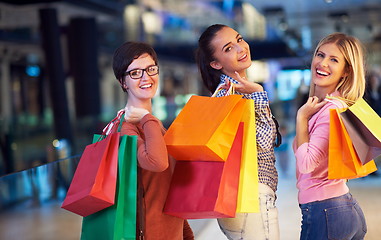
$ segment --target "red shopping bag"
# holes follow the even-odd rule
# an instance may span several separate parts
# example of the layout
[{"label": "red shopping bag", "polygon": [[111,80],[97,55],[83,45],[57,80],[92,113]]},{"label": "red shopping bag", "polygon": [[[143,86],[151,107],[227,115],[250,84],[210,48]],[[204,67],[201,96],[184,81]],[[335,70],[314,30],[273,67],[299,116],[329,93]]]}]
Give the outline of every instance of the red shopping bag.
[{"label": "red shopping bag", "polygon": [[174,171],[170,188],[164,209],[164,213],[186,219],[202,219],[211,218],[234,217],[236,212],[241,159],[243,132],[244,123],[240,123],[230,152],[225,162],[213,161],[177,161]]},{"label": "red shopping bag", "polygon": [[115,203],[114,205],[83,218],[81,236],[80,240],[135,240],[136,234],[136,215],[137,193],[137,136],[129,136],[125,135],[120,137],[120,146],[118,152],[118,178]]},{"label": "red shopping bag", "polygon": [[118,156],[119,138],[121,133],[117,132],[121,115],[119,115],[104,128],[111,127],[110,134],[103,139],[104,135],[96,135],[97,139],[102,139],[101,141],[96,142],[87,146],[86,147],[82,155],[63,203],[61,207],[84,217],[99,211],[114,204],[116,187]]}]

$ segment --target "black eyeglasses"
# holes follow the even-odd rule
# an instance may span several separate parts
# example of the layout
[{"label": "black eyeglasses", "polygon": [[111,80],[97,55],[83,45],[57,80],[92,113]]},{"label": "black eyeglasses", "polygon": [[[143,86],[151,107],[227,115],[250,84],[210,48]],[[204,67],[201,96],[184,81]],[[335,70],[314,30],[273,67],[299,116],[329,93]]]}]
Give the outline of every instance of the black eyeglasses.
[{"label": "black eyeglasses", "polygon": [[144,70],[146,72],[148,76],[153,76],[158,74],[159,72],[159,67],[156,65],[151,65],[144,69],[134,69],[127,72],[125,72],[124,76],[129,75],[131,79],[139,79],[143,77]]}]

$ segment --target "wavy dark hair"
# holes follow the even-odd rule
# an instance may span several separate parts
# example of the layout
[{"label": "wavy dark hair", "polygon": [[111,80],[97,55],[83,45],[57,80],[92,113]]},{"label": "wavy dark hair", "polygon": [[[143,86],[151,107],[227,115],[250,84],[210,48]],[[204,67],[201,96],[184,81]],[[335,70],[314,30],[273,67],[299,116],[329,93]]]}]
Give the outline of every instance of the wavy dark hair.
[{"label": "wavy dark hair", "polygon": [[215,37],[217,33],[223,28],[228,27],[228,26],[221,24],[215,24],[208,27],[201,35],[198,41],[198,47],[195,56],[198,67],[201,74],[202,80],[206,88],[212,93],[214,92],[218,85],[220,81],[220,75],[222,74],[221,70],[217,70],[211,67],[210,63],[215,60],[214,57],[214,53],[215,49],[213,47],[211,43]]},{"label": "wavy dark hair", "polygon": [[158,60],[157,55],[154,49],[149,44],[141,42],[134,42],[130,41],[126,42],[116,49],[113,56],[113,68],[114,74],[116,78],[119,82],[124,92],[128,91],[124,88],[124,79],[125,73],[129,65],[136,59],[142,55],[147,53],[152,57],[156,65],[158,64]]}]

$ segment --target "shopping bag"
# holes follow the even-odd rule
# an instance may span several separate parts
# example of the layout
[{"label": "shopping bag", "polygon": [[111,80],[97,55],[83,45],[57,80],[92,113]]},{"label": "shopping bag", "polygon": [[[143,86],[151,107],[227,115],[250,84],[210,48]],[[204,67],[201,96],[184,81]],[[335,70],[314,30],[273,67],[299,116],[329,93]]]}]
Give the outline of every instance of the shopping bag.
[{"label": "shopping bag", "polygon": [[328,179],[349,179],[363,177],[377,170],[377,168],[373,160],[363,165],[362,165],[358,156],[354,148],[350,137],[340,117],[340,113],[346,109],[330,109],[330,126],[328,160]]},{"label": "shopping bag", "polygon": [[[250,99],[245,100],[245,104],[244,111],[240,120],[245,123],[244,134],[240,172],[240,181],[237,202],[237,208],[236,212],[240,213],[259,212],[258,172],[256,138],[255,112],[254,105],[254,100]],[[225,83],[218,86],[216,90],[212,96],[218,96],[220,91],[226,88],[222,87],[224,86],[229,88],[225,91],[225,96],[229,96],[235,93],[234,84],[228,81],[227,87]]]},{"label": "shopping bag", "polygon": [[116,184],[118,155],[118,150],[120,133],[117,131],[122,113],[118,113],[118,116],[111,121],[106,127],[101,135],[96,135],[95,137],[97,141],[87,146],[83,152],[64,200],[61,207],[67,210],[82,216],[87,216],[110,206],[114,204]]},{"label": "shopping bag", "polygon": [[[245,101],[244,111],[240,120],[245,123],[244,134],[240,172],[240,181],[237,202],[237,213],[259,212],[258,170],[257,156],[256,139],[255,111],[254,106],[254,100],[249,99]],[[235,93],[234,85],[229,80],[226,84],[220,84],[212,96],[218,96],[220,91],[227,88],[225,92],[224,96],[228,96]]]},{"label": "shopping bag", "polygon": [[241,121],[244,122],[244,131],[242,151],[241,165],[240,170],[240,179],[237,203],[237,208],[236,212],[241,213],[259,212],[258,172],[257,152],[256,141],[256,130],[255,119],[254,100],[250,99],[246,99],[245,102],[244,112],[242,115]]},{"label": "shopping bag", "polygon": [[67,210],[82,216],[87,216],[101,210],[114,204],[115,191],[116,185],[116,178],[119,137],[120,133],[116,132],[111,134],[104,139],[100,141],[87,146],[86,147],[82,155],[63,203],[61,207]]},{"label": "shopping bag", "polygon": [[235,136],[244,108],[244,104],[245,100],[239,95],[233,95],[220,98],[199,96],[193,95],[185,105],[182,110],[171,124],[164,137],[169,154],[178,160],[192,160],[225,161],[227,158]]},{"label": "shopping bag", "polygon": [[137,187],[137,159],[136,155],[137,147],[137,137],[125,135],[121,137],[121,143],[119,149],[118,166],[118,176],[116,196],[116,203],[112,206],[93,214],[83,218],[81,234],[81,240],[102,240],[106,239],[111,240],[119,240],[123,239],[128,240],[135,240],[136,236],[136,221]]},{"label": "shopping bag", "polygon": [[372,160],[381,154],[381,119],[379,115],[367,104],[365,100],[361,98],[357,101],[345,111],[340,113],[340,117],[341,117],[344,124],[353,143],[355,149],[362,164],[366,164],[368,162]]},{"label": "shopping bag", "polygon": [[177,161],[172,178],[171,183],[163,212],[167,214],[186,219],[199,219],[229,217],[234,217],[236,211],[241,159],[243,131],[244,124],[241,123],[236,133],[233,145],[226,161],[225,162],[215,161]]}]

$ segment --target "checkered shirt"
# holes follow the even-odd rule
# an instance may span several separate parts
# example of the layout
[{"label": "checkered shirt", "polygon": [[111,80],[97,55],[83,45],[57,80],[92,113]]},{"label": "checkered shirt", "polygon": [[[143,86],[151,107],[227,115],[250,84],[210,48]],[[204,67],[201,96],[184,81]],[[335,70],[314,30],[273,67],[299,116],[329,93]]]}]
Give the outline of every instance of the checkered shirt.
[{"label": "checkered shirt", "polygon": [[[245,94],[238,92],[234,93],[241,95],[246,99],[254,99],[256,130],[257,147],[258,169],[259,182],[268,185],[275,192],[277,188],[278,178],[278,174],[275,165],[274,143],[276,138],[276,126],[272,118],[272,114],[269,105],[269,100],[267,94],[264,90],[263,92],[254,92],[249,94]],[[222,74],[220,78],[220,83],[217,88],[218,89],[228,81],[236,84],[240,83],[227,75]],[[216,97],[221,97],[226,95],[227,91],[226,89],[221,89],[216,95]]]}]

